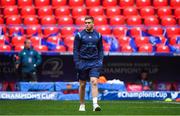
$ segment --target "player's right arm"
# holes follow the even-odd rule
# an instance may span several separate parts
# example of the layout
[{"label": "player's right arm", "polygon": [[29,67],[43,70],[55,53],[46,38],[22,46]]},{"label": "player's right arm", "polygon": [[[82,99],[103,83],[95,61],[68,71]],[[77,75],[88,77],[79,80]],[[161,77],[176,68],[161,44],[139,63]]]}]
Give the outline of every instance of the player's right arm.
[{"label": "player's right arm", "polygon": [[79,34],[76,34],[74,42],[73,56],[73,57],[76,68],[78,68],[79,60],[79,55],[80,43],[80,39]]}]

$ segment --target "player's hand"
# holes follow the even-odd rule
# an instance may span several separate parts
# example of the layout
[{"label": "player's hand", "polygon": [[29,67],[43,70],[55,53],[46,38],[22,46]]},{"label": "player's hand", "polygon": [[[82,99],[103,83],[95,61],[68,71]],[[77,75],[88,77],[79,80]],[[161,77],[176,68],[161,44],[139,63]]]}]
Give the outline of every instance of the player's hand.
[{"label": "player's hand", "polygon": [[19,64],[16,64],[15,68],[18,69],[19,68]]}]

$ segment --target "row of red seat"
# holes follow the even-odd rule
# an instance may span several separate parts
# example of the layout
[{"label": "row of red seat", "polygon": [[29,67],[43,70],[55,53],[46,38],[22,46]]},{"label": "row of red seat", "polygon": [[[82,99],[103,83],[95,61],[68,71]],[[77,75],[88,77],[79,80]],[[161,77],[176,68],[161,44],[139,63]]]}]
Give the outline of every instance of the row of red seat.
[{"label": "row of red seat", "polygon": [[[103,35],[112,35],[117,37],[119,36],[123,36],[127,35],[128,31],[131,36],[141,36],[144,34],[148,34],[156,36],[162,35],[161,36],[166,34],[166,36],[170,37],[178,35],[180,35],[180,27],[168,27],[164,28],[160,26],[146,27],[133,27],[129,28],[125,26],[118,26],[112,27],[108,25],[101,25],[103,26],[99,26],[95,27],[97,31],[98,31]],[[43,35],[46,37],[53,34],[65,36],[73,35],[76,31],[84,29],[84,27],[65,26],[64,27],[52,26],[42,27],[39,25],[32,25],[34,26],[29,26],[25,27],[21,26],[11,26],[6,28],[6,26],[2,27],[0,27],[1,31],[2,29],[5,36],[6,35],[11,36],[19,34],[22,35],[26,35],[29,37],[36,34],[37,35]]]},{"label": "row of red seat", "polygon": [[[58,36],[51,36],[46,38],[48,39],[44,39],[43,36],[33,36],[29,38],[32,42],[33,45],[41,45],[41,40],[43,40],[43,39],[53,44],[60,44],[58,43],[62,42],[66,45],[72,45],[74,41],[74,36],[70,35],[62,38],[60,35],[56,35]],[[122,45],[130,43],[131,39],[135,39],[134,40],[137,46],[139,46],[143,44],[150,44],[150,37],[144,36],[136,36],[133,38],[128,37],[130,36],[119,36],[118,35],[117,40],[120,45]],[[11,42],[10,41],[10,39],[6,36],[4,36],[0,38],[0,44],[4,45],[6,40],[8,43],[9,41],[12,46],[16,46],[23,45],[26,38],[25,36],[16,36],[12,37]],[[175,35],[177,36],[173,36],[169,38],[168,38],[170,45],[174,45],[177,44],[177,37],[180,37],[180,35]],[[167,39],[166,38],[162,36],[158,36],[161,42],[161,43],[165,43]]]},{"label": "row of red seat", "polygon": [[[138,46],[138,51],[136,52],[140,52],[151,53],[155,51],[153,49],[153,45],[149,43],[144,43]],[[12,51],[16,51],[18,52],[24,48],[24,46],[22,45],[14,46],[12,50],[12,47],[9,45],[1,45],[0,47],[0,51],[4,51],[5,52],[10,51],[14,50]],[[67,51],[72,52],[73,50],[73,44],[66,44],[67,48],[63,45],[57,45],[55,49],[51,51],[61,52],[65,52]],[[163,44],[157,44],[156,46],[156,50],[155,52],[162,53],[168,53],[170,52],[170,48],[167,46]],[[122,44],[117,52],[134,52],[133,48],[128,44]],[[48,47],[45,45],[34,45],[34,48],[40,52],[46,52],[48,51]],[[104,44],[104,50],[107,52],[109,52],[110,48],[110,45],[108,44]],[[174,44],[176,45],[172,45],[178,49],[180,49],[180,44]]]},{"label": "row of red seat", "polygon": [[21,8],[21,10],[19,10],[19,7],[15,6],[8,6],[3,9],[1,14],[6,17],[8,16],[15,15],[19,15],[19,14],[23,17],[31,15],[36,15],[36,14],[41,17],[43,16],[52,15],[54,14],[57,17],[66,15],[67,16],[71,15],[75,18],[79,16],[83,16],[88,15],[88,14],[92,16],[105,15],[108,17],[114,16],[116,15],[131,16],[136,15],[140,15],[143,17],[149,16],[153,16],[157,14],[158,17],[170,16],[174,16],[179,19],[180,15],[180,7],[173,9],[169,7],[161,7],[157,9],[156,9],[153,7],[145,7],[138,9],[135,7],[127,7],[123,9],[122,9],[119,7],[106,7],[104,10],[104,8],[100,6],[96,7],[91,7],[93,8],[88,9],[85,7],[76,7],[72,8],[72,12],[69,6],[65,6],[59,7],[54,10],[53,9],[51,6],[47,6],[41,7],[36,11],[36,8],[32,6],[26,6]]},{"label": "row of red seat", "polygon": [[99,6],[101,5],[105,7],[113,6],[117,6],[118,5],[122,7],[124,7],[136,5],[138,7],[150,6],[159,7],[171,5],[169,6],[174,7],[179,7],[180,5],[180,4],[179,0],[146,0],[102,0],[104,1],[98,0],[51,0],[18,0],[1,0],[1,6],[5,6],[16,5],[16,4],[21,7],[22,6],[26,6],[33,5],[33,4],[37,7],[52,5],[54,7],[56,7],[68,5],[72,7],[79,6],[87,5],[86,6],[88,7]]},{"label": "row of red seat", "polygon": [[[143,18],[140,16],[130,16],[126,17],[119,15],[115,16],[114,16],[108,19],[106,16],[96,16],[94,19],[95,26],[96,25],[108,25],[106,24],[115,25],[123,25],[125,24],[133,26],[134,25],[140,25],[144,24],[147,26],[152,26],[161,24],[163,26],[171,26],[180,25],[180,18],[178,19],[175,18],[171,16],[168,16],[160,18],[160,19],[155,16],[151,16]],[[70,16],[62,16],[57,18],[53,16],[45,16],[39,19],[38,17],[34,16],[28,16],[24,18],[21,18],[21,17],[17,15],[7,17],[5,20],[2,18],[0,18],[0,24],[5,24],[9,25],[14,24],[34,25],[40,24],[43,25],[56,25],[54,24],[63,25],[70,25],[74,24],[79,25],[84,25],[84,20],[85,16],[78,17],[73,20],[74,19]]]}]

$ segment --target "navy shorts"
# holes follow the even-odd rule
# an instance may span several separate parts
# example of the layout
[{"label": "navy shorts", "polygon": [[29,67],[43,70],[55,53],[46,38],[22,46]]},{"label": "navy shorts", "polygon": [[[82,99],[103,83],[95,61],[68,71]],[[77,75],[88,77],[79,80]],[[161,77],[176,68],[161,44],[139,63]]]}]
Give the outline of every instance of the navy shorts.
[{"label": "navy shorts", "polygon": [[79,70],[77,74],[78,80],[81,80],[86,81],[90,80],[90,77],[94,77],[99,78],[101,70],[100,68],[89,68],[85,70]]}]

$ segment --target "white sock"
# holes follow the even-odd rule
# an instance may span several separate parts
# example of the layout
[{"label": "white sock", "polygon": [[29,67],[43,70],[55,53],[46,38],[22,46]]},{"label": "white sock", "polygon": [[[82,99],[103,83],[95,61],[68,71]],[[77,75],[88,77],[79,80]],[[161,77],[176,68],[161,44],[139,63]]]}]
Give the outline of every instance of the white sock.
[{"label": "white sock", "polygon": [[79,105],[86,105],[83,103],[81,104]]},{"label": "white sock", "polygon": [[98,98],[97,97],[93,97],[93,105],[97,104],[97,102]]}]

